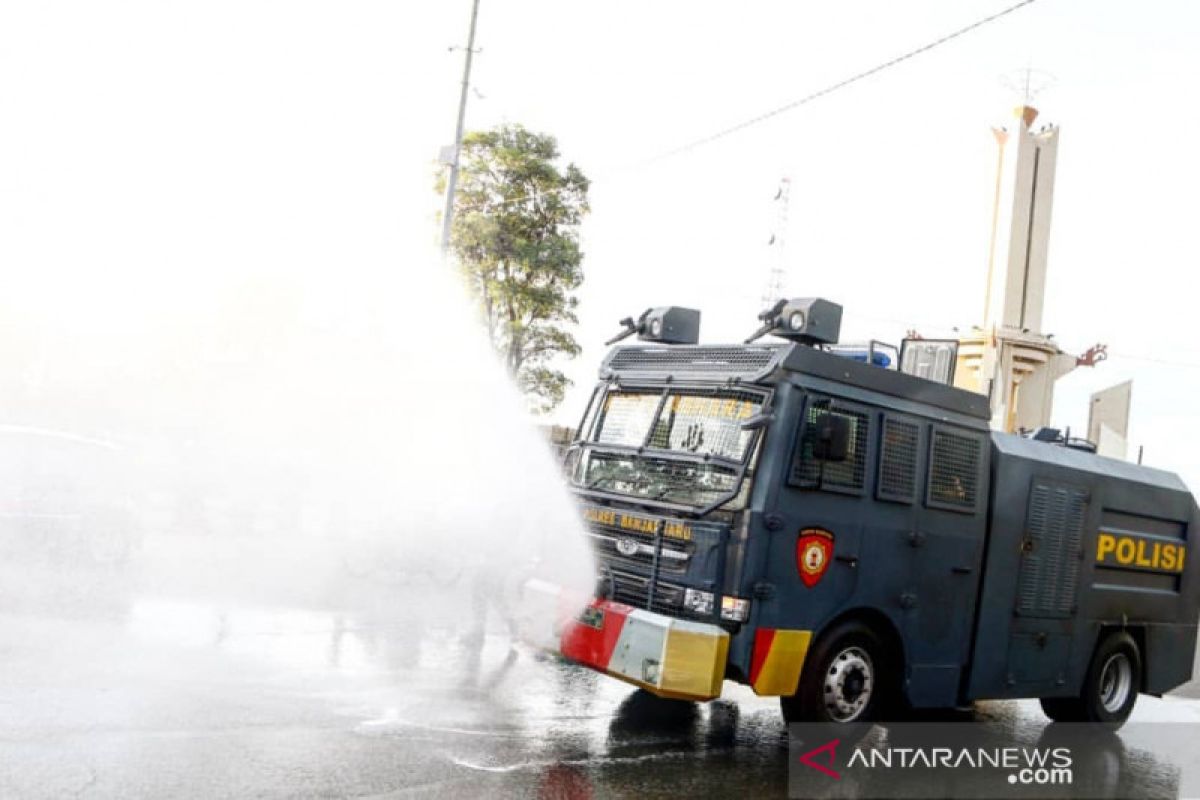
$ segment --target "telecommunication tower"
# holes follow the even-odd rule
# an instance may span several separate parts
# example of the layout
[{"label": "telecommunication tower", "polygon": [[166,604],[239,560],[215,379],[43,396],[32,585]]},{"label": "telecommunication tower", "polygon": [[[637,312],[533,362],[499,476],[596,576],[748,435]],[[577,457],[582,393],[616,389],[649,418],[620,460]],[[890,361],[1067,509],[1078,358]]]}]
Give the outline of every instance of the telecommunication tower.
[{"label": "telecommunication tower", "polygon": [[768,308],[784,296],[786,269],[786,244],[785,239],[787,230],[791,182],[789,177],[785,176],[780,181],[779,186],[773,200],[774,220],[768,246],[771,250],[769,271],[761,299],[761,308]]}]

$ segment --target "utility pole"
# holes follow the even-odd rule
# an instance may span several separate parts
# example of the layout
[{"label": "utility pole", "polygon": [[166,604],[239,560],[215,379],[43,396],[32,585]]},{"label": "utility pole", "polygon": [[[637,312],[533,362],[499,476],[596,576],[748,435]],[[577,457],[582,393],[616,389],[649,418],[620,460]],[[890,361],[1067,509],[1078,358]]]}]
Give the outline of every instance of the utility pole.
[{"label": "utility pole", "polygon": [[441,242],[441,248],[446,254],[449,250],[455,198],[459,171],[459,163],[473,54],[479,0],[473,0],[468,39],[464,60],[464,65],[454,144],[447,183]]}]

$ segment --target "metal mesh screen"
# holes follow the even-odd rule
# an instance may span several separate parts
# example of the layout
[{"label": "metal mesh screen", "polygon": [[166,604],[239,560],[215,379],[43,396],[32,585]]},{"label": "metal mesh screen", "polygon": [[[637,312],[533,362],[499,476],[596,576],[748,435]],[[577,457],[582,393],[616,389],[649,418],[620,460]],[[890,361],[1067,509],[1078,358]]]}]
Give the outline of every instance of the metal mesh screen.
[{"label": "metal mesh screen", "polygon": [[[869,439],[869,418],[866,413],[839,407],[824,409],[812,403],[807,411],[796,458],[789,481],[794,485],[809,488],[828,488],[861,491],[864,486],[867,447]],[[823,462],[813,457],[816,434],[816,419],[825,411],[846,418],[849,424],[850,433],[846,460],[839,462]]]},{"label": "metal mesh screen", "polygon": [[736,470],[715,464],[689,463],[644,455],[604,453],[592,451],[587,453],[579,460],[574,477],[574,483],[590,489],[689,505],[705,505],[733,492],[737,487],[738,475]]},{"label": "metal mesh screen", "polygon": [[1037,483],[1032,488],[1027,523],[1027,541],[1024,545],[1018,583],[1017,612],[1026,616],[1061,618],[1071,616],[1075,610],[1075,600],[1080,568],[1081,543],[1089,499],[1088,491],[1074,487]]},{"label": "metal mesh screen", "polygon": [[883,432],[879,465],[879,478],[877,491],[879,498],[905,502],[912,502],[915,490],[919,426],[915,423],[885,417],[883,424]]},{"label": "metal mesh screen", "polygon": [[682,451],[700,455],[715,455],[740,461],[754,433],[741,428],[740,423],[761,411],[762,396],[746,392],[723,392],[718,396],[707,397],[690,394],[673,394],[669,396],[649,441],[649,446],[658,449]]},{"label": "metal mesh screen", "polygon": [[958,510],[973,511],[976,505],[977,498],[979,467],[982,445],[980,438],[956,434],[940,430],[934,430],[933,435],[928,494],[928,504]]},{"label": "metal mesh screen", "polygon": [[773,366],[779,355],[779,350],[772,348],[705,346],[688,347],[621,347],[612,355],[607,365],[612,371],[645,372],[680,374],[710,374],[743,375],[758,374]]},{"label": "metal mesh screen", "polygon": [[[738,487],[742,465],[749,456],[757,432],[742,428],[744,422],[760,414],[768,396],[765,392],[734,390],[671,389],[666,391],[613,389],[607,392],[600,406],[589,444],[575,449],[567,462],[572,483],[587,489],[685,505],[706,506],[733,497]],[[604,446],[612,447],[614,451],[604,452]]]},{"label": "metal mesh screen", "polygon": [[622,392],[607,395],[603,404],[603,422],[596,436],[596,441],[600,443],[630,446],[641,446],[653,421],[661,399],[661,392],[643,393]]},{"label": "metal mesh screen", "polygon": [[755,432],[742,429],[742,423],[758,414],[762,410],[763,394],[742,391],[723,391],[711,394],[694,391],[671,391],[664,400],[662,391],[611,391],[605,397],[593,441],[601,444],[669,450],[704,456],[717,456],[737,461],[745,456]]}]

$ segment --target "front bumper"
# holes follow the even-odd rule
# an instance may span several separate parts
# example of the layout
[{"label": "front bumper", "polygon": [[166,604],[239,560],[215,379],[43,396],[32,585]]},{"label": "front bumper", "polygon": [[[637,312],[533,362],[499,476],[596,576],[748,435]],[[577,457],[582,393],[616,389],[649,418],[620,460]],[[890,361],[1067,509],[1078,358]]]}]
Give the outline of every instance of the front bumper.
[{"label": "front bumper", "polygon": [[678,619],[607,600],[592,600],[578,615],[564,622],[561,630],[559,651],[567,658],[645,689],[661,697],[694,700],[707,700],[720,696],[724,678],[730,638],[729,633],[715,625]]}]

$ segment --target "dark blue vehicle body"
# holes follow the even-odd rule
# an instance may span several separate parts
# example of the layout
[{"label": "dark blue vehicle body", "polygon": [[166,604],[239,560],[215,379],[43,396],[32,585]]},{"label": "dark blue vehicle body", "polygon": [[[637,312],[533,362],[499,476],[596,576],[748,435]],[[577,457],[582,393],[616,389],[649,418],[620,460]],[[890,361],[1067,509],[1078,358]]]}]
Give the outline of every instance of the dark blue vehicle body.
[{"label": "dark blue vehicle body", "polygon": [[[603,364],[600,385],[568,456],[568,467],[605,448],[592,435],[603,423],[607,395],[619,392],[758,392],[764,416],[749,423],[755,438],[743,464],[739,491],[705,507],[637,496],[575,480],[575,491],[588,508],[604,594],[622,604],[675,618],[708,621],[729,633],[724,677],[751,685],[759,694],[789,695],[804,669],[805,654],[834,626],[851,618],[873,628],[894,657],[904,698],[917,707],[955,706],[982,698],[1069,697],[1078,695],[1094,651],[1105,630],[1126,630],[1139,642],[1144,669],[1138,690],[1158,695],[1190,679],[1196,640],[1200,561],[1187,559],[1200,515],[1190,491],[1172,474],[990,429],[987,398],[795,343],[739,346],[669,346],[645,344],[613,348]],[[815,463],[811,435],[815,410],[844,416],[850,423],[852,448],[846,460],[835,465]],[[830,535],[830,560],[813,584],[802,580],[799,562],[806,530]],[[714,592],[714,610],[699,615],[682,606],[688,588]],[[722,597],[749,600],[749,613],[742,621],[722,617]],[[601,511],[654,521],[658,534],[632,530]],[[622,538],[646,546],[632,556],[616,552]],[[662,530],[686,524],[688,540],[672,541]],[[646,445],[627,454],[634,459],[654,451]]]}]

